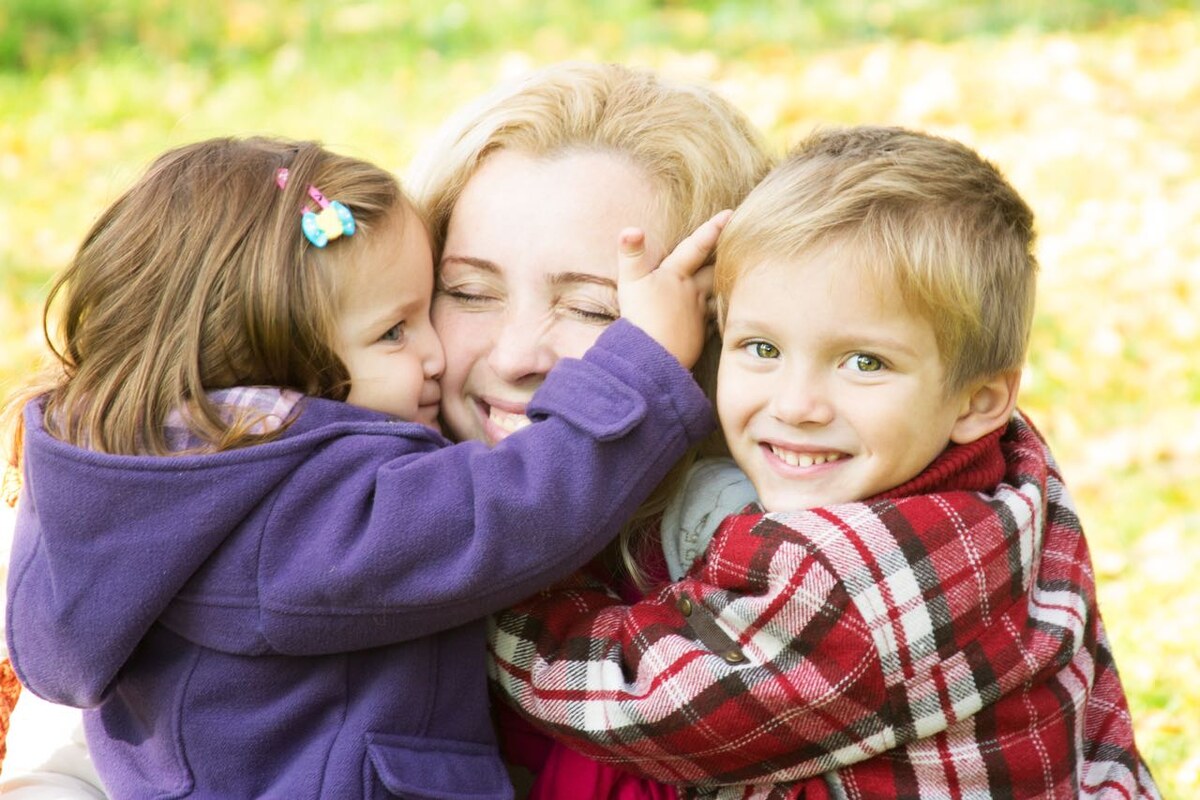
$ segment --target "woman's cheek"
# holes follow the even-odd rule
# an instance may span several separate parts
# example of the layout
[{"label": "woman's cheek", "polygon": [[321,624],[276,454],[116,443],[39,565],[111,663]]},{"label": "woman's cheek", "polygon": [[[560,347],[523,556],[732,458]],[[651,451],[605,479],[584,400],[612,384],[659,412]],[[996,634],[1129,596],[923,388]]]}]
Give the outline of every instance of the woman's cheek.
[{"label": "woman's cheek", "polygon": [[434,327],[441,341],[445,357],[445,366],[440,382],[442,395],[441,412],[445,432],[453,439],[460,440],[481,437],[481,432],[474,429],[467,397],[467,379],[475,362],[486,356],[486,345],[492,338],[479,315],[465,314],[451,308],[442,307],[435,301],[432,316]]},{"label": "woman's cheek", "polygon": [[596,341],[608,326],[612,324],[611,322],[603,323],[572,321],[568,322],[560,322],[560,328],[556,337],[558,344],[557,351],[557,357],[581,358]]}]

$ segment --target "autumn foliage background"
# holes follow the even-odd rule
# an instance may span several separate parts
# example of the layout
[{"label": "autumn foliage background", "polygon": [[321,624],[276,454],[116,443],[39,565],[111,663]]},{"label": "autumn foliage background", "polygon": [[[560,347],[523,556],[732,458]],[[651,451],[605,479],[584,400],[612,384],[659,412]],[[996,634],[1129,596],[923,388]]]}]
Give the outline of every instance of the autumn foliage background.
[{"label": "autumn foliage background", "polygon": [[961,139],[1000,165],[1039,215],[1041,274],[1038,312],[1021,400],[1059,456],[1091,541],[1101,604],[1130,700],[1140,744],[1167,797],[1200,796],[1200,384],[1200,1],[1137,0],[836,2],[832,0],[736,2],[463,0],[441,3],[287,0],[4,0],[0,13],[0,395],[14,390],[44,357],[40,310],[50,276],[66,264],[94,218],[162,149],[214,135],[268,133],[319,140],[403,172],[417,148],[452,111],[501,79],[553,61],[572,58],[619,61],[710,84],[746,111],[779,153],[817,125],[866,122],[916,127]]}]

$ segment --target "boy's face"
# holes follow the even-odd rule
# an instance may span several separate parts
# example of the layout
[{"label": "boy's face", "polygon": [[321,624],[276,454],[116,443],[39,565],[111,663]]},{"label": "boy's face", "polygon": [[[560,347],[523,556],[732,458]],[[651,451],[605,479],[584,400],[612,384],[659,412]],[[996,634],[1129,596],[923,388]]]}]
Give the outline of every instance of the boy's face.
[{"label": "boy's face", "polygon": [[793,258],[759,262],[738,279],[728,299],[717,391],[718,414],[733,457],[749,477],[767,511],[794,510],[867,499],[915,477],[947,446],[956,421],[969,405],[969,392],[944,393],[944,369],[930,321],[907,310],[894,284],[867,276],[841,250],[830,248]]}]

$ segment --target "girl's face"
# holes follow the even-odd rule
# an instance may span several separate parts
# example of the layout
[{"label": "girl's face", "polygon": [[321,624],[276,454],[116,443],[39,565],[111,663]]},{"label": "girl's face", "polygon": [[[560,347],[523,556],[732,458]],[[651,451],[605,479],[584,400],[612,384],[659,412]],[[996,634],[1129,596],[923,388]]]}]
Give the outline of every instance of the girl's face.
[{"label": "girl's face", "polygon": [[337,353],[349,370],[351,387],[347,402],[389,414],[396,418],[438,428],[437,416],[440,397],[438,381],[444,366],[443,350],[430,321],[430,303],[433,286],[433,269],[430,245],[423,224],[410,209],[367,234],[352,260],[345,264],[344,279],[338,287]]},{"label": "girl's face", "polygon": [[646,230],[648,254],[657,261],[665,255],[666,214],[654,204],[655,190],[646,175],[616,154],[579,151],[546,160],[503,149],[489,156],[468,182],[450,217],[433,306],[433,322],[445,348],[446,369],[442,379],[442,418],[454,439],[479,439],[493,444],[527,424],[526,405],[553,365],[562,357],[580,357],[619,313],[616,290],[618,234],[623,227],[636,226]]}]

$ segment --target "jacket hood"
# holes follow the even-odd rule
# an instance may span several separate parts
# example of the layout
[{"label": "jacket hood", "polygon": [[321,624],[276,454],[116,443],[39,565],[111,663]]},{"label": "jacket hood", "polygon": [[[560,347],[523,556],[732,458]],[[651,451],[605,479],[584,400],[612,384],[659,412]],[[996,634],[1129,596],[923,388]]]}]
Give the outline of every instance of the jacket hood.
[{"label": "jacket hood", "polygon": [[26,407],[24,482],[18,510],[9,574],[7,628],[13,662],[21,681],[39,695],[55,702],[84,707],[98,705],[114,676],[153,623],[210,556],[312,452],[337,426],[305,436],[323,414],[321,401],[306,401],[306,412],[295,421],[287,437],[267,444],[213,454],[161,457],[112,455],[89,451],[55,439],[44,428],[40,401]]}]

